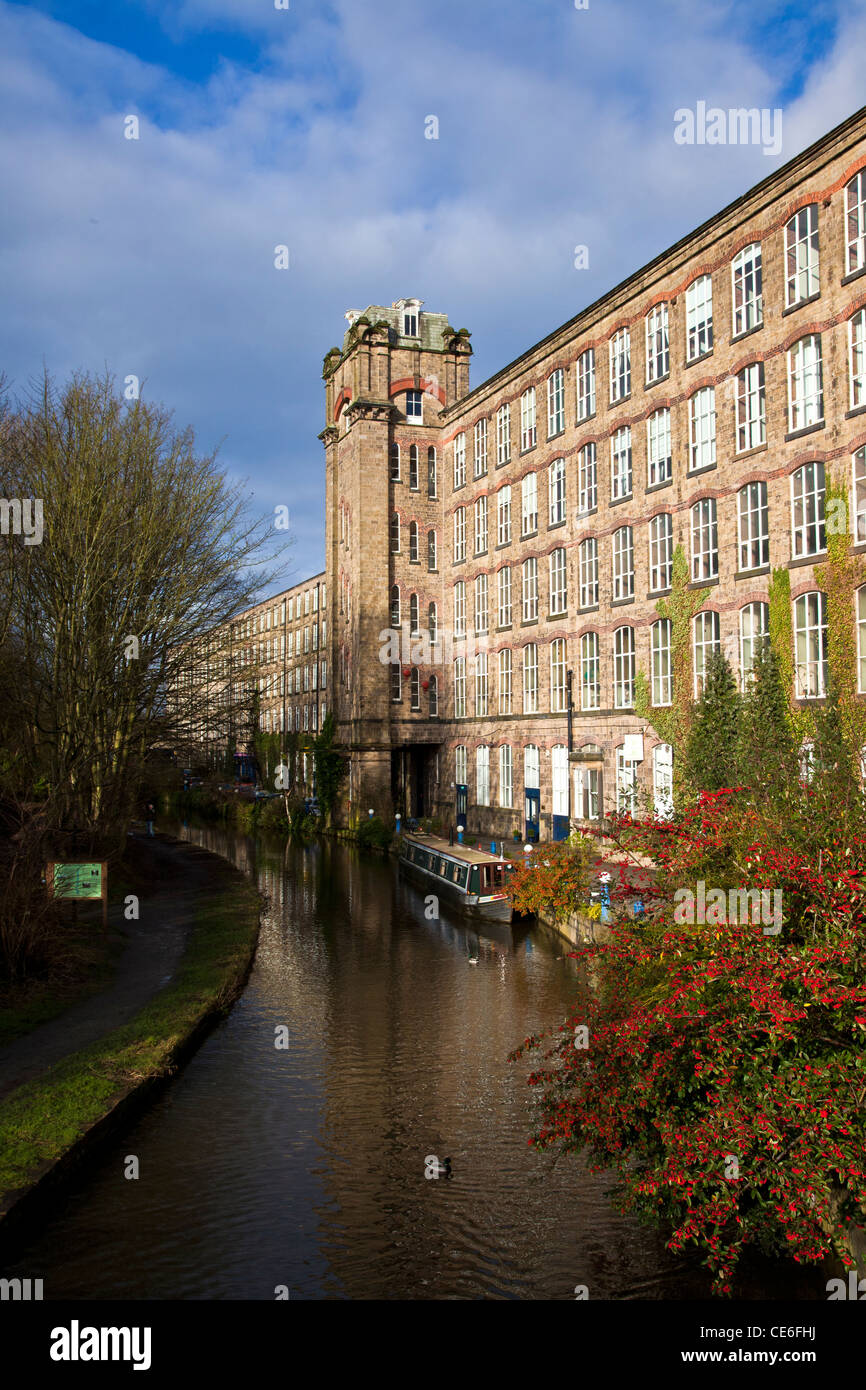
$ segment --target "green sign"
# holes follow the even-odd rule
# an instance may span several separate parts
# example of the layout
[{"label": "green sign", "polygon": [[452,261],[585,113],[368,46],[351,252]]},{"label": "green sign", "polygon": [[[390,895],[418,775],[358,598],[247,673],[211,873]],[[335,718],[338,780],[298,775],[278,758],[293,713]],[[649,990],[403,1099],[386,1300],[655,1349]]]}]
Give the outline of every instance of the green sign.
[{"label": "green sign", "polygon": [[100,899],[103,895],[103,864],[99,862],[93,863],[55,863],[53,881],[55,897],[67,899]]}]

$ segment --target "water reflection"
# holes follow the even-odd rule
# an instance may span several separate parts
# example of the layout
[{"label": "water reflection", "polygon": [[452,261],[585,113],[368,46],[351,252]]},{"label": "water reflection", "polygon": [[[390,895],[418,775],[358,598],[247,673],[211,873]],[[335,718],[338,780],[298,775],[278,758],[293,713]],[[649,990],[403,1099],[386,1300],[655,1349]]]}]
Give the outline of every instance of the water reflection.
[{"label": "water reflection", "polygon": [[[255,965],[243,997],[157,1104],[113,1147],[92,1177],[8,1273],[36,1271],[44,1277],[46,1297],[273,1298],[275,1285],[287,1283],[292,1298],[573,1298],[575,1284],[587,1284],[591,1298],[703,1298],[707,1287],[703,1273],[668,1257],[660,1238],[613,1212],[601,1177],[588,1175],[580,1159],[536,1155],[527,1145],[533,1102],[523,1068],[504,1060],[517,1041],[559,1020],[583,985],[575,962],[563,957],[563,947],[521,927],[469,924],[444,906],[439,920],[425,917],[423,892],[398,876],[392,863],[328,841],[298,848],[190,826],[184,836],[225,856],[256,880],[267,901]],[[808,1296],[816,1278],[798,1275],[802,1289],[787,1283],[752,1296]],[[452,1159],[452,1179],[425,1179],[427,1155]],[[123,1179],[123,1156],[134,1153],[140,1160],[140,1180]],[[289,1029],[288,1049],[274,1046],[279,1028]]]}]

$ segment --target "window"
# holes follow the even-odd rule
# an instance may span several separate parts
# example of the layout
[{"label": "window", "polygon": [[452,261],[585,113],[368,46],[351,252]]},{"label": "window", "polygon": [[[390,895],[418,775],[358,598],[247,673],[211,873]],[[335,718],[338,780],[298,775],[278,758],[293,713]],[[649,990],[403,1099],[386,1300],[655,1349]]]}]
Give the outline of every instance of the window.
[{"label": "window", "polygon": [[406,411],[407,421],[412,421],[421,422],[422,418],[422,392],[419,390],[409,390],[406,394]]},{"label": "window", "polygon": [[581,448],[578,455],[578,507],[581,514],[587,513],[597,508],[597,459],[595,443],[590,443]]},{"label": "window", "polygon": [[561,458],[551,462],[549,469],[549,524],[553,525],[566,521],[566,485],[565,460]]},{"label": "window", "polygon": [[631,390],[630,336],[628,328],[623,328],[612,337],[609,344],[610,366],[610,400],[611,404],[628,396]]},{"label": "window", "polygon": [[454,586],[454,636],[464,636],[466,631],[466,617],[465,586],[464,581],[458,581]]},{"label": "window", "polygon": [[646,342],[646,380],[648,385],[666,376],[669,371],[669,324],[667,304],[663,303],[655,306],[645,318]]},{"label": "window", "polygon": [[769,639],[769,604],[762,602],[753,602],[743,607],[740,612],[740,677],[741,689],[745,691],[753,670],[756,656],[764,647]]},{"label": "window", "polygon": [[558,548],[551,553],[549,559],[549,584],[550,612],[551,616],[567,613],[567,577],[566,552],[564,548]]},{"label": "window", "polygon": [[567,708],[566,667],[566,646],[565,639],[555,639],[551,645],[550,652],[550,686],[551,712],[565,712]]},{"label": "window", "polygon": [[412,667],[410,677],[410,707],[412,711],[420,711],[421,706],[420,701],[420,674],[417,667]]},{"label": "window", "polygon": [[487,498],[486,495],[476,498],[474,505],[474,552],[476,556],[487,552],[488,545],[488,519]]},{"label": "window", "polygon": [[497,494],[497,544],[502,545],[510,544],[512,538],[511,527],[511,485],[501,488]]},{"label": "window", "polygon": [[715,391],[714,387],[705,387],[694,393],[689,402],[690,434],[690,444],[689,467],[691,471],[716,464],[716,424]]},{"label": "window", "polygon": [[458,657],[454,663],[454,712],[455,718],[464,718],[466,714],[466,657]]},{"label": "window", "polygon": [[797,598],[795,602],[795,629],[796,693],[798,698],[820,698],[826,696],[827,678],[827,650],[826,599],[822,591],[811,591]]},{"label": "window", "polygon": [[455,509],[454,518],[454,562],[464,561],[466,554],[465,521],[465,507]]},{"label": "window", "polygon": [[653,748],[653,795],[655,816],[660,819],[669,819],[673,814],[673,750],[670,744],[662,743]]},{"label": "window", "polygon": [[597,633],[591,632],[582,634],[580,641],[580,706],[582,710],[598,709],[600,705],[600,672],[599,639]]},{"label": "window", "polygon": [[611,500],[616,500],[629,496],[632,491],[632,451],[630,427],[626,426],[617,430],[611,438]]},{"label": "window", "polygon": [[455,437],[454,444],[454,488],[456,489],[466,484],[466,443],[465,432],[461,432]]},{"label": "window", "polygon": [[599,600],[599,581],[598,546],[596,538],[592,537],[587,539],[580,543],[579,552],[579,606],[584,609],[596,606]]},{"label": "window", "polygon": [[647,445],[648,487],[670,480],[672,476],[671,420],[669,407],[654,412],[647,420]]},{"label": "window", "polygon": [[511,745],[505,744],[499,748],[499,805],[503,808],[511,808],[513,804],[513,751]]},{"label": "window", "polygon": [[429,446],[427,456],[428,473],[427,476],[427,492],[428,498],[435,498],[437,494],[437,459],[436,448],[433,446]]},{"label": "window", "polygon": [[791,479],[792,532],[792,557],[797,558],[822,552],[826,549],[825,524],[825,471],[823,463],[812,462],[793,472]]},{"label": "window", "polygon": [[565,427],[564,392],[564,372],[563,368],[558,368],[549,376],[547,384],[548,421],[548,439],[563,431]]},{"label": "window", "polygon": [[693,623],[693,646],[694,692],[695,699],[699,698],[703,690],[706,673],[707,659],[709,655],[720,651],[720,625],[719,614],[714,611],[705,611],[697,614]]},{"label": "window", "polygon": [[616,751],[616,809],[619,814],[634,814],[637,810],[637,762],[626,757],[623,744]]},{"label": "window", "polygon": [[866,445],[857,450],[852,457],[853,488],[854,538],[856,543],[866,542]]},{"label": "window", "polygon": [[576,817],[583,820],[597,820],[599,816],[599,800],[600,786],[599,769],[591,766],[577,766],[574,771],[574,781],[575,797],[574,801]]},{"label": "window", "polygon": [[713,346],[712,280],[710,275],[704,275],[693,281],[686,291],[687,360],[692,361],[711,351]]},{"label": "window", "polygon": [[523,691],[524,713],[536,713],[538,709],[538,648],[536,644],[530,644],[523,648]]},{"label": "window", "polygon": [[738,502],[739,567],[741,571],[757,569],[769,564],[769,534],[767,488],[766,482],[761,481],[748,484],[739,491]]},{"label": "window", "polygon": [[485,650],[477,654],[475,660],[475,711],[476,717],[486,716],[488,712],[488,654]]},{"label": "window", "polygon": [[400,445],[395,441],[390,445],[390,475],[391,481],[400,481],[401,477],[400,460]]},{"label": "window", "polygon": [[612,550],[613,600],[621,600],[631,597],[634,592],[634,571],[633,532],[630,525],[617,529],[613,536]]},{"label": "window", "polygon": [[619,628],[614,632],[614,706],[619,709],[633,707],[634,697],[635,669],[635,650],[634,629],[628,626]]},{"label": "window", "polygon": [[390,668],[391,674],[391,700],[395,702],[402,700],[402,684],[401,669],[399,663],[392,663]]},{"label": "window", "polygon": [[428,632],[431,645],[435,645],[438,640],[438,615],[437,604],[431,601],[428,607]]},{"label": "window", "polygon": [[673,680],[672,653],[672,623],[670,619],[661,619],[653,623],[651,630],[651,654],[652,670],[651,697],[653,706],[669,706],[672,702]]},{"label": "window", "polygon": [[764,363],[758,362],[745,367],[737,376],[737,452],[742,452],[766,443],[765,392]]},{"label": "window", "polygon": [[406,310],[403,315],[403,336],[414,337],[418,336],[418,317],[417,312]]},{"label": "window", "polygon": [[673,532],[673,520],[671,514],[663,513],[652,518],[649,528],[649,586],[651,594],[671,588],[672,580]]},{"label": "window", "polygon": [[858,647],[858,693],[866,693],[866,587],[862,587],[857,590],[857,625]]},{"label": "window", "polygon": [[410,597],[410,635],[415,635],[420,631],[419,622],[419,603],[417,594],[413,593]]},{"label": "window", "polygon": [[497,467],[510,462],[511,452],[511,436],[510,405],[506,404],[497,409],[496,422]]},{"label": "window", "polygon": [[527,622],[536,620],[538,616],[538,594],[537,557],[530,557],[522,564],[522,621]]},{"label": "window", "polygon": [[520,399],[521,417],[521,452],[534,447],[536,443],[536,393],[535,388],[531,387],[522,394]]},{"label": "window", "polygon": [[409,486],[411,490],[418,490],[419,486],[418,451],[417,445],[410,445],[409,456]]},{"label": "window", "polygon": [[476,803],[481,806],[488,806],[490,802],[489,771],[489,758],[490,750],[488,746],[482,745],[476,749]]},{"label": "window", "polygon": [[390,627],[395,630],[400,628],[401,624],[401,612],[400,591],[398,586],[394,585],[391,589],[390,610]]},{"label": "window", "polygon": [[394,513],[391,519],[391,549],[392,553],[399,553],[400,549],[400,518],[398,514]]},{"label": "window", "polygon": [[538,789],[540,785],[540,757],[538,747],[530,744],[524,747],[524,788],[529,789]]},{"label": "window", "polygon": [[437,717],[439,712],[438,707],[438,678],[435,674],[431,674],[429,681],[429,713],[430,717]]},{"label": "window", "polygon": [[537,476],[534,472],[523,477],[521,486],[522,494],[521,501],[522,505],[521,518],[521,535],[524,537],[536,531],[538,526]]},{"label": "window", "polygon": [[849,350],[850,408],[853,410],[866,404],[866,309],[862,309],[850,318],[848,326]]},{"label": "window", "polygon": [[785,234],[786,256],[786,307],[790,307],[819,293],[818,204],[811,204],[799,210],[787,224]]},{"label": "window", "polygon": [[596,408],[596,378],[594,349],[590,348],[578,358],[576,375],[577,387],[577,421],[580,422],[589,418],[595,414]]},{"label": "window", "polygon": [[866,266],[866,170],[861,170],[846,187],[846,246],[847,252],[846,273],[850,274]]},{"label": "window", "polygon": [[512,652],[510,648],[506,648],[499,653],[498,664],[498,711],[500,715],[512,713]]},{"label": "window", "polygon": [[437,539],[435,530],[429,530],[427,536],[427,555],[428,571],[435,571],[437,567]]},{"label": "window", "polygon": [[486,418],[476,422],[474,429],[474,477],[478,478],[486,474],[487,470],[488,423]]},{"label": "window", "polygon": [[499,570],[498,575],[498,627],[510,627],[512,623],[512,597],[511,568],[507,566]]},{"label": "window", "polygon": [[467,750],[465,746],[458,746],[455,750],[455,781],[457,785],[466,786],[468,779],[468,767]]},{"label": "window", "polygon": [[760,244],[753,244],[742,249],[734,258],[732,265],[732,281],[733,337],[737,336],[761,325],[763,321],[762,278],[762,257]]},{"label": "window", "polygon": [[551,808],[553,816],[568,816],[569,811],[568,802],[568,749],[562,745],[554,745],[551,750],[551,789],[552,793]]},{"label": "window", "polygon": [[692,563],[692,581],[698,581],[716,577],[718,573],[718,542],[716,504],[715,498],[708,498],[698,501],[691,509]]},{"label": "window", "polygon": [[798,341],[788,352],[789,408],[789,430],[794,431],[822,422],[824,414],[822,360],[820,336],[812,334]]},{"label": "window", "polygon": [[476,576],[474,587],[474,614],[475,620],[474,624],[476,633],[486,633],[488,629],[488,577],[486,573]]},{"label": "window", "polygon": [[418,527],[417,522],[411,521],[409,528],[409,560],[413,563],[419,563],[419,558]]}]

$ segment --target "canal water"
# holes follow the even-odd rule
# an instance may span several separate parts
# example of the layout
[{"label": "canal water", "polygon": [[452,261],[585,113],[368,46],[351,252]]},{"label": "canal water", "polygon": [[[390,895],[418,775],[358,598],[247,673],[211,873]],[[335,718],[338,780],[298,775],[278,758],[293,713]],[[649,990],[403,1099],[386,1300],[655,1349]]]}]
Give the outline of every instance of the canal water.
[{"label": "canal water", "polygon": [[[177,833],[228,858],[257,882],[268,901],[252,975],[241,999],[158,1100],[112,1147],[6,1272],[44,1278],[45,1298],[273,1299],[279,1285],[294,1299],[574,1299],[576,1286],[585,1285],[591,1299],[675,1299],[707,1297],[704,1271],[667,1254],[661,1236],[614,1212],[603,1177],[589,1175],[579,1157],[535,1153],[527,1144],[534,1106],[526,1065],[509,1063],[506,1054],[526,1036],[561,1021],[583,985],[577,965],[559,942],[523,925],[476,928],[443,904],[438,921],[426,918],[423,891],[401,879],[393,862],[329,841],[290,847],[190,826]],[[752,1273],[748,1297],[818,1297],[817,1275]],[[452,1178],[425,1178],[425,1162],[430,1155],[451,1159]],[[123,1177],[129,1155],[139,1158],[139,1179]],[[278,1028],[288,1029],[288,1048],[274,1047]]]}]

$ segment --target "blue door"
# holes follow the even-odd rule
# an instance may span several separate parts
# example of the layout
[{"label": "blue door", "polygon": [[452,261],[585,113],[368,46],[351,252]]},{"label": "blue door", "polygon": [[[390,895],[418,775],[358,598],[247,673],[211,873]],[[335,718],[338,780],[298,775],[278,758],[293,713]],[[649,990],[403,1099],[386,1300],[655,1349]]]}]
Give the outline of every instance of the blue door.
[{"label": "blue door", "polygon": [[458,829],[466,830],[468,798],[468,786],[465,784],[457,784],[456,789],[456,820]]},{"label": "blue door", "polygon": [[525,835],[527,842],[533,843],[539,841],[540,811],[540,788],[525,788]]},{"label": "blue door", "polygon": [[569,821],[567,816],[559,815],[552,815],[552,837],[554,841],[561,841],[567,839],[569,832]]}]

